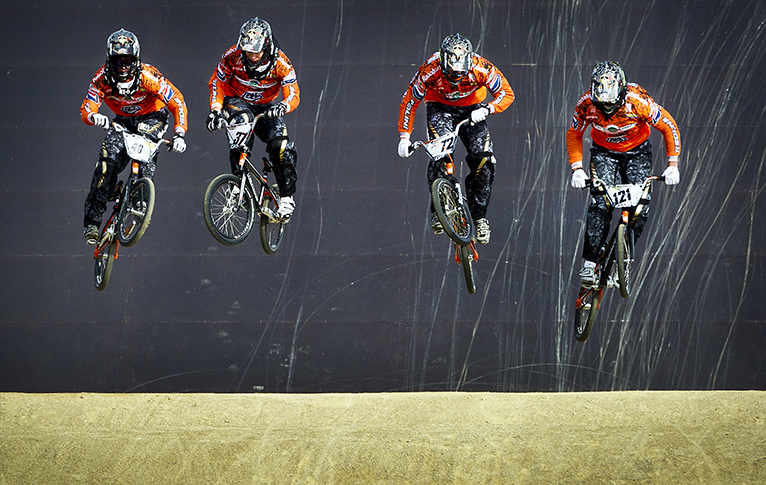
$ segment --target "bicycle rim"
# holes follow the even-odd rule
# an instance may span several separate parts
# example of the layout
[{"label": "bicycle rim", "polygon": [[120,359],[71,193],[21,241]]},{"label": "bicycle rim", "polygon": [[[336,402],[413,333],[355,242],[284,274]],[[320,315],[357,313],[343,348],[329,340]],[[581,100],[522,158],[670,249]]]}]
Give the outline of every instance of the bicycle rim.
[{"label": "bicycle rim", "polygon": [[438,178],[433,182],[431,190],[433,206],[445,232],[453,241],[462,246],[471,242],[474,237],[475,231],[473,221],[467,207],[459,196],[453,184],[449,180],[442,178]]},{"label": "bicycle rim", "polygon": [[128,247],[135,245],[143,235],[150,224],[155,201],[155,192],[152,180],[145,178],[140,178],[131,185],[120,211],[120,216],[117,233],[119,241],[123,246]]},{"label": "bicycle rim", "polygon": [[631,230],[624,224],[620,224],[617,229],[617,245],[616,258],[620,293],[623,298],[628,298],[631,288],[631,276],[630,272],[633,259],[633,245],[631,239]]},{"label": "bicycle rim", "polygon": [[[278,251],[282,243],[285,230],[285,223],[279,222],[272,222],[267,215],[260,215],[260,236],[263,249],[267,254],[272,255]],[[275,213],[277,210],[277,205],[274,200],[264,188],[263,201],[263,205]],[[274,184],[270,189],[278,196],[278,187]]]},{"label": "bicycle rim", "polygon": [[255,200],[250,188],[246,184],[245,191],[240,204],[239,192],[241,183],[241,179],[231,174],[222,174],[212,180],[206,190],[204,198],[203,211],[206,226],[213,237],[222,244],[231,246],[239,244],[248,237],[253,228],[255,215]]},{"label": "bicycle rim", "polygon": [[603,288],[594,289],[592,288],[581,288],[581,290],[576,303],[574,323],[574,331],[575,339],[579,342],[583,342],[587,340],[592,330],[603,294]]},{"label": "bicycle rim", "polygon": [[461,265],[463,269],[467,289],[470,294],[474,294],[476,290],[475,280],[472,268],[473,254],[470,245],[465,245],[463,246],[459,246],[459,252]]},{"label": "bicycle rim", "polygon": [[103,291],[106,287],[109,281],[113,266],[116,249],[116,242],[111,240],[99,248],[98,253],[95,258],[95,265],[94,284],[98,291]]}]

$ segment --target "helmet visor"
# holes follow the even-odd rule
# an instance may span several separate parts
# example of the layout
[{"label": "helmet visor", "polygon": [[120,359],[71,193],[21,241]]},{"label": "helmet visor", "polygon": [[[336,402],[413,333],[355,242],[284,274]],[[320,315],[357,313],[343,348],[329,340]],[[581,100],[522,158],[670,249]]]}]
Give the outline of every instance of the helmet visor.
[{"label": "helmet visor", "polygon": [[261,31],[253,29],[243,33],[240,38],[239,46],[242,51],[255,53],[263,51],[266,45],[267,39]]},{"label": "helmet visor", "polygon": [[471,66],[470,53],[461,46],[458,46],[446,52],[444,61],[447,76],[454,80],[459,79],[466,75]]},{"label": "helmet visor", "polygon": [[620,93],[620,83],[616,76],[612,73],[603,73],[598,79],[594,80],[593,87],[593,95],[596,100],[605,106],[614,104],[618,102]]}]

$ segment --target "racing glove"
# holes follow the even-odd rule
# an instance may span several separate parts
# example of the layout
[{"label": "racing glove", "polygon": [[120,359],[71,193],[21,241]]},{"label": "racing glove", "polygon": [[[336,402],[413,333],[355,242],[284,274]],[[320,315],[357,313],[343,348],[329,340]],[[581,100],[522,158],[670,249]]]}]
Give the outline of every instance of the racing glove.
[{"label": "racing glove", "polygon": [[409,138],[409,134],[402,134],[398,146],[398,155],[402,158],[406,158],[410,157],[412,153],[411,149],[411,143]]},{"label": "racing glove", "polygon": [[481,107],[474,110],[470,113],[471,121],[474,124],[484,121],[490,113],[489,107]]},{"label": "racing glove", "polygon": [[99,113],[95,113],[91,115],[91,120],[94,124],[94,125],[103,129],[108,129],[110,122],[108,117]]},{"label": "racing glove", "polygon": [[184,135],[179,133],[175,133],[172,139],[172,142],[168,150],[171,150],[177,153],[183,153],[186,149],[186,144],[184,139]]},{"label": "racing glove", "polygon": [[582,189],[586,187],[586,182],[588,177],[583,168],[579,168],[572,171],[571,184],[572,187],[578,189]]},{"label": "racing glove", "polygon": [[287,110],[287,104],[281,102],[272,106],[267,110],[266,115],[269,118],[280,118],[286,114]]},{"label": "racing glove", "polygon": [[225,121],[221,111],[217,110],[211,110],[207,117],[206,123],[208,131],[213,132],[220,129],[224,127]]},{"label": "racing glove", "polygon": [[662,175],[665,179],[665,185],[677,185],[680,181],[680,174],[677,166],[668,166],[665,170]]}]

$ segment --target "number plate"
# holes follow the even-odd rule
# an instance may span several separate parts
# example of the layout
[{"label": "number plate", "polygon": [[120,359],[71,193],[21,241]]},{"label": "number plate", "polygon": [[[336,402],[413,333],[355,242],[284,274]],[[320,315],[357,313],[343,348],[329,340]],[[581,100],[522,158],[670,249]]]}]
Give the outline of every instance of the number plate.
[{"label": "number plate", "polygon": [[607,187],[607,194],[612,203],[612,207],[619,208],[632,207],[636,206],[641,198],[642,192],[642,186],[640,185],[626,184]]},{"label": "number plate", "polygon": [[444,157],[450,154],[454,151],[457,137],[455,134],[449,134],[430,141],[423,145],[430,157],[436,160]]},{"label": "number plate", "polygon": [[245,146],[251,131],[252,127],[250,123],[241,123],[234,125],[229,125],[227,128],[227,135],[229,142],[230,148],[236,148]]},{"label": "number plate", "polygon": [[123,132],[126,150],[128,155],[131,159],[143,162],[147,162],[151,159],[155,152],[159,143],[154,143],[146,139],[142,136],[126,132]]}]

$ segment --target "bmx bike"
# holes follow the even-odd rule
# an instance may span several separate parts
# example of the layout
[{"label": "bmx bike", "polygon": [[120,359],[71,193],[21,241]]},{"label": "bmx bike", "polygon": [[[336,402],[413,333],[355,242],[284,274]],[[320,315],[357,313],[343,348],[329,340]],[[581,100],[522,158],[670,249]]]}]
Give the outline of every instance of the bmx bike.
[{"label": "bmx bike", "polygon": [[242,243],[249,235],[253,228],[256,214],[260,216],[260,236],[262,247],[267,254],[272,255],[278,251],[283,241],[286,221],[281,219],[277,213],[280,198],[277,184],[269,185],[266,175],[274,170],[267,158],[263,158],[263,174],[256,168],[249,158],[250,151],[246,143],[252,135],[256,123],[265,114],[259,114],[250,122],[226,124],[226,132],[230,148],[239,150],[239,169],[236,174],[227,173],[219,175],[210,182],[204,194],[203,212],[206,225],[212,236],[223,245],[233,246]]},{"label": "bmx bike", "polygon": [[136,244],[144,234],[150,223],[155,202],[155,189],[153,181],[146,177],[139,177],[140,167],[151,160],[163,144],[171,144],[169,140],[162,138],[155,142],[140,134],[130,133],[119,123],[112,123],[113,128],[122,135],[127,153],[131,160],[131,169],[126,181],[120,179],[110,200],[115,200],[112,213],[101,231],[94,251],[95,267],[94,284],[99,291],[103,291],[109,282],[114,262],[117,258],[119,245],[130,247]]},{"label": "bmx bike", "polygon": [[472,294],[476,292],[476,286],[473,271],[473,262],[478,261],[478,253],[475,246],[475,226],[467,204],[461,184],[454,175],[454,161],[452,155],[456,146],[459,131],[464,124],[471,120],[467,119],[457,123],[453,131],[428,141],[417,141],[412,144],[409,151],[413,152],[421,147],[425,149],[430,159],[435,161],[442,159],[441,174],[431,185],[431,197],[434,210],[445,232],[455,244],[455,261],[462,266],[468,292]]},{"label": "bmx bike", "polygon": [[665,181],[663,176],[650,176],[641,184],[620,184],[612,186],[606,184],[596,176],[588,181],[593,197],[602,197],[610,210],[614,208],[622,209],[622,214],[606,245],[602,249],[594,270],[596,281],[593,285],[581,286],[576,302],[574,320],[574,331],[575,339],[580,342],[586,341],[591,332],[606,288],[618,288],[622,297],[628,298],[631,288],[631,267],[635,263],[634,244],[634,225],[637,218],[649,201],[652,186],[655,181]]}]

